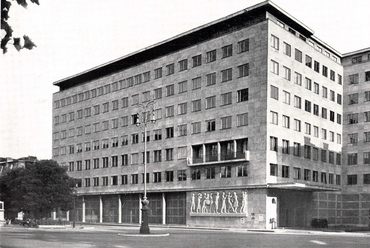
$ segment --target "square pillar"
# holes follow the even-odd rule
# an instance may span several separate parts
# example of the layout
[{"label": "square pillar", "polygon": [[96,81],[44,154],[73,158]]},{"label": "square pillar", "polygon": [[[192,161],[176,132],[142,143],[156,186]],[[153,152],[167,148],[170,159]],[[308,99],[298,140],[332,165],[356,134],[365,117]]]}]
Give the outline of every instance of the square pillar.
[{"label": "square pillar", "polygon": [[166,223],[166,205],[165,194],[163,191],[162,196],[162,224],[165,225]]},{"label": "square pillar", "polygon": [[82,222],[84,223],[87,221],[85,220],[86,210],[85,199],[83,195],[82,200]]},{"label": "square pillar", "polygon": [[99,209],[100,211],[99,222],[102,223],[103,221],[103,204],[102,197],[100,194],[99,199],[99,207],[100,205]]},{"label": "square pillar", "polygon": [[118,223],[121,224],[122,222],[122,202],[121,195],[118,195]]}]

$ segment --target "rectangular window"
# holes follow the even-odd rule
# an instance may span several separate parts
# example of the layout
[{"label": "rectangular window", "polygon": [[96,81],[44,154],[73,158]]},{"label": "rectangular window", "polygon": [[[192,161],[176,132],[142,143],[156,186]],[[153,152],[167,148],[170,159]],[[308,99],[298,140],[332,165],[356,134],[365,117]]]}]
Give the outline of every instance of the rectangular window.
[{"label": "rectangular window", "polygon": [[318,73],[320,72],[320,66],[319,62],[315,61],[314,62],[314,71]]},{"label": "rectangular window", "polygon": [[293,170],[294,173],[293,178],[296,179],[301,179],[301,169],[296,167],[293,168],[294,172]]},{"label": "rectangular window", "polygon": [[192,79],[192,88],[193,90],[200,89],[201,87],[201,77],[197,77],[197,78]]},{"label": "rectangular window", "polygon": [[300,143],[294,142],[293,153],[294,156],[298,156],[298,157],[302,156],[300,154]]},{"label": "rectangular window", "polygon": [[311,79],[310,79],[306,77],[305,80],[305,87],[306,89],[311,91],[312,89],[312,83]]},{"label": "rectangular window", "polygon": [[187,112],[187,104],[186,102],[184,103],[178,104],[178,115],[186,114]]},{"label": "rectangular window", "polygon": [[154,98],[155,100],[163,98],[162,97],[162,88],[158,88],[154,90]]},{"label": "rectangular window", "polygon": [[330,70],[330,79],[333,81],[335,81],[335,72],[332,70]]},{"label": "rectangular window", "polygon": [[307,145],[304,145],[304,157],[308,159],[311,159],[311,146]]},{"label": "rectangular window", "polygon": [[283,138],[282,142],[283,146],[282,147],[282,152],[283,154],[287,154],[291,153],[289,151],[289,142],[288,140],[284,140]]},{"label": "rectangular window", "polygon": [[172,84],[167,86],[166,87],[166,95],[167,97],[170,96],[174,95],[174,84]]},{"label": "rectangular window", "polygon": [[322,68],[322,75],[326,77],[328,76],[328,68],[327,67],[323,65]]},{"label": "rectangular window", "polygon": [[282,126],[286,128],[290,128],[290,117],[288,116],[283,115],[282,118]]},{"label": "rectangular window", "polygon": [[317,116],[319,116],[319,106],[315,104],[313,104],[313,114]]},{"label": "rectangular window", "polygon": [[206,131],[208,132],[215,131],[216,127],[216,123],[215,119],[211,119],[213,120],[207,120],[206,123]]},{"label": "rectangular window", "polygon": [[192,101],[192,112],[202,111],[201,110],[201,99],[196,100]]},{"label": "rectangular window", "polygon": [[197,134],[201,132],[201,122],[196,122],[191,124],[192,126],[192,134]]},{"label": "rectangular window", "polygon": [[243,113],[245,114],[238,114],[237,117],[237,126],[247,126],[248,124],[248,113]]},{"label": "rectangular window", "polygon": [[294,107],[301,109],[301,97],[298,96],[294,96]]},{"label": "rectangular window", "polygon": [[229,45],[225,46],[221,48],[222,52],[222,58],[224,58],[232,56],[233,52],[233,49],[232,45]]},{"label": "rectangular window", "polygon": [[167,76],[173,74],[174,74],[174,64],[173,63],[166,66],[167,73]]},{"label": "rectangular window", "polygon": [[348,124],[357,124],[358,122],[358,113],[353,113],[355,114],[348,114]]},{"label": "rectangular window", "polygon": [[179,93],[182,93],[187,92],[187,81],[181,81],[183,82],[179,82],[178,85]]},{"label": "rectangular window", "polygon": [[364,94],[365,94],[364,101],[366,102],[370,101],[370,91],[365,91]]},{"label": "rectangular window", "polygon": [[284,72],[284,78],[289,81],[291,80],[291,69],[287,67],[283,66]]},{"label": "rectangular window", "polygon": [[202,62],[202,57],[201,55],[197,55],[197,56],[192,57],[193,67],[201,66]]},{"label": "rectangular window", "polygon": [[278,146],[278,141],[277,137],[270,136],[270,150],[273,151],[277,152]]},{"label": "rectangular window", "polygon": [[299,73],[295,72],[295,74],[294,83],[300,86],[302,85],[302,75]]},{"label": "rectangular window", "polygon": [[294,119],[294,131],[301,132],[301,121],[297,119]]},{"label": "rectangular window", "polygon": [[161,172],[153,172],[153,182],[156,183],[161,182]]},{"label": "rectangular window", "polygon": [[283,44],[283,50],[284,48],[283,52],[284,54],[290,57],[291,55],[291,45],[285,42]]},{"label": "rectangular window", "polygon": [[231,166],[221,166],[220,177],[223,178],[230,178],[231,176]]},{"label": "rectangular window", "polygon": [[177,171],[178,181],[186,181],[187,177],[186,172],[186,170],[179,170]]},{"label": "rectangular window", "polygon": [[167,171],[165,172],[166,178],[166,182],[173,182],[174,178],[174,172],[172,171]]},{"label": "rectangular window", "polygon": [[271,35],[271,46],[277,50],[279,50],[279,38],[273,35]]},{"label": "rectangular window", "polygon": [[290,93],[286,91],[283,91],[283,103],[290,105]]},{"label": "rectangular window", "polygon": [[277,100],[279,99],[279,94],[278,90],[279,91],[278,87],[276,87],[272,85],[270,87],[270,97]]},{"label": "rectangular window", "polygon": [[211,73],[206,75],[206,80],[207,86],[214,85],[216,84],[216,73]]},{"label": "rectangular window", "polygon": [[364,174],[363,177],[363,184],[370,184],[370,174]]},{"label": "rectangular window", "polygon": [[370,142],[370,132],[364,132],[364,142]]},{"label": "rectangular window", "polygon": [[187,124],[182,124],[184,125],[180,125],[178,126],[179,136],[186,136],[187,134]]},{"label": "rectangular window", "polygon": [[347,175],[347,184],[350,185],[357,185],[357,175]]},{"label": "rectangular window", "polygon": [[311,102],[307,100],[305,100],[305,111],[310,112],[311,112]]},{"label": "rectangular window", "polygon": [[232,68],[230,68],[228,69],[222,70],[221,73],[221,82],[224,82],[232,80]]},{"label": "rectangular window", "polygon": [[179,71],[182,71],[187,70],[188,64],[188,60],[186,59],[179,61]]},{"label": "rectangular window", "polygon": [[232,104],[232,93],[230,92],[222,94],[221,95],[221,106],[225,105],[229,105]]},{"label": "rectangular window", "polygon": [[365,82],[366,82],[370,81],[370,71],[366,71],[365,74]]},{"label": "rectangular window", "polygon": [[237,167],[237,177],[244,177],[248,176],[247,169],[247,165],[240,165],[238,166]]},{"label": "rectangular window", "polygon": [[206,109],[215,108],[216,106],[216,96],[210,96],[212,97],[207,97],[206,100]]},{"label": "rectangular window", "polygon": [[124,166],[128,165],[128,154],[123,154],[125,155],[121,155],[121,160],[122,158],[121,165]]},{"label": "rectangular window", "polygon": [[239,78],[249,76],[249,64],[247,64],[249,63],[238,66],[238,76]]},{"label": "rectangular window", "polygon": [[310,68],[312,68],[312,58],[310,56],[306,55],[305,58],[305,65]]},{"label": "rectangular window", "polygon": [[314,93],[319,95],[319,84],[315,82],[314,83]]},{"label": "rectangular window", "polygon": [[279,66],[278,62],[277,62],[273,60],[271,60],[271,72],[272,72],[277,75],[279,75]]},{"label": "rectangular window", "polygon": [[319,178],[318,171],[313,171],[312,181],[314,182],[318,182],[319,180]]},{"label": "rectangular window", "polygon": [[278,125],[278,113],[273,111],[270,111],[271,118],[271,122],[269,123],[273,124]]},{"label": "rectangular window", "polygon": [[131,174],[131,184],[138,184],[138,174]]},{"label": "rectangular window", "polygon": [[325,172],[321,172],[321,183],[327,184],[327,177]]},{"label": "rectangular window", "polygon": [[207,167],[206,170],[206,179],[214,179],[215,177],[215,167]]},{"label": "rectangular window", "polygon": [[304,169],[304,180],[306,181],[310,181],[311,179],[311,171],[308,169]]},{"label": "rectangular window", "polygon": [[356,94],[349,94],[348,97],[348,105],[357,104],[358,104],[358,93],[354,93]]},{"label": "rectangular window", "polygon": [[249,51],[249,39],[244,39],[246,40],[239,41],[237,44],[237,50],[238,48],[237,52],[240,53]]},{"label": "rectangular window", "polygon": [[154,78],[157,79],[162,77],[162,68],[158,68],[154,70]]},{"label": "rectangular window", "polygon": [[227,129],[231,128],[232,124],[232,117],[230,116],[226,117],[222,117],[221,120],[221,129]]},{"label": "rectangular window", "polygon": [[166,152],[166,161],[172,161],[173,159],[173,148],[170,148],[165,150]]},{"label": "rectangular window", "polygon": [[209,63],[215,61],[216,61],[216,57],[217,53],[216,50],[213,50],[206,53],[206,62]]},{"label": "rectangular window", "polygon": [[174,115],[174,106],[172,105],[173,106],[169,106],[165,108],[166,113],[166,117],[173,117]]},{"label": "rectangular window", "polygon": [[356,165],[357,163],[357,153],[349,153],[347,159],[348,157],[348,165]]},{"label": "rectangular window", "polygon": [[278,176],[278,165],[276,164],[271,164],[270,162],[270,176]]},{"label": "rectangular window", "polygon": [[302,52],[300,50],[296,49],[295,50],[295,60],[301,63],[302,63]]},{"label": "rectangular window", "polygon": [[349,75],[349,83],[350,85],[354,84],[358,84],[359,82],[359,74],[353,74]]},{"label": "rectangular window", "polygon": [[194,180],[200,180],[201,176],[201,174],[200,169],[194,168],[196,169],[191,169],[191,179]]}]

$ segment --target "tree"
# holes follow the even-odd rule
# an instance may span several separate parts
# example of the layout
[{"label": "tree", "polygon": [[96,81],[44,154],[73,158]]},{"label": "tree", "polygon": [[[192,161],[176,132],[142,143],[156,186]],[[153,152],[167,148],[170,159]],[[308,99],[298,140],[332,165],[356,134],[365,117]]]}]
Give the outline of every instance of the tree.
[{"label": "tree", "polygon": [[29,164],[24,168],[19,168],[6,171],[0,177],[0,197],[3,202],[4,200],[6,214],[8,218],[14,217],[17,213],[22,211],[29,217],[38,219],[49,215],[53,211],[60,209],[64,211],[73,209],[74,188],[76,184],[75,180],[67,175],[66,169],[58,165],[58,163],[52,160],[41,160],[36,162],[33,164]]},{"label": "tree", "polygon": [[[23,47],[21,44],[21,38],[19,37],[13,37],[13,30],[9,24],[8,22],[9,16],[9,11],[11,7],[12,3],[8,0],[1,0],[1,29],[4,29],[5,33],[4,37],[2,37],[1,42],[1,50],[2,48],[4,55],[7,51],[7,45],[9,41],[13,40],[13,44],[15,48],[19,51],[25,48],[31,50],[32,48],[36,46],[27,35],[23,35]],[[16,0],[17,3],[23,7],[26,8],[28,4],[26,0]],[[30,2],[34,3],[38,5],[39,5],[39,1],[37,0],[30,0]]]}]

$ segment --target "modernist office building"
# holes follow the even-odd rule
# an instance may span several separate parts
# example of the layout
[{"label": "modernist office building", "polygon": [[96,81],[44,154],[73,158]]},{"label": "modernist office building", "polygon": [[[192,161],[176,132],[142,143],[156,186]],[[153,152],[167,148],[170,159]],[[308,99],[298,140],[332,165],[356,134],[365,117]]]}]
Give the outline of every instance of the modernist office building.
[{"label": "modernist office building", "polygon": [[[86,222],[141,223],[140,202],[144,189],[143,182],[143,140],[147,139],[147,187],[151,210],[149,223],[261,228],[309,225],[312,218],[321,217],[317,204],[317,192],[337,191],[341,188],[343,107],[343,70],[341,54],[314,36],[313,31],[270,1],[266,1],[118,59],[53,83],[60,88],[53,96],[53,159],[67,167],[71,176],[80,179],[78,184],[77,221]],[[145,104],[154,99],[155,124],[148,124],[146,133],[136,125],[140,104]]]}]

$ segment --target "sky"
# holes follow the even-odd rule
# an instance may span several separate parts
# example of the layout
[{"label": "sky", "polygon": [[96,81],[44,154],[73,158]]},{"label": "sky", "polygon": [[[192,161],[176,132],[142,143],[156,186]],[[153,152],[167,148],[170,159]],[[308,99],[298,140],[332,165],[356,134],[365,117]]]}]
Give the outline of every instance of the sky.
[{"label": "sky", "polygon": [[[6,54],[0,54],[0,157],[21,158],[29,155],[44,159],[52,159],[52,95],[60,89],[52,84],[57,81],[124,56],[182,33],[244,9],[263,1],[261,0],[127,0],[75,0],[71,1],[59,0],[39,0],[40,5],[29,3],[27,10],[13,2],[9,15],[9,21],[14,31],[13,36],[28,35],[37,46],[30,51],[25,49],[18,52],[11,46]],[[314,31],[316,36],[342,54],[370,47],[369,16],[370,0],[273,0],[274,3]],[[0,36],[4,36],[3,29]]]}]

